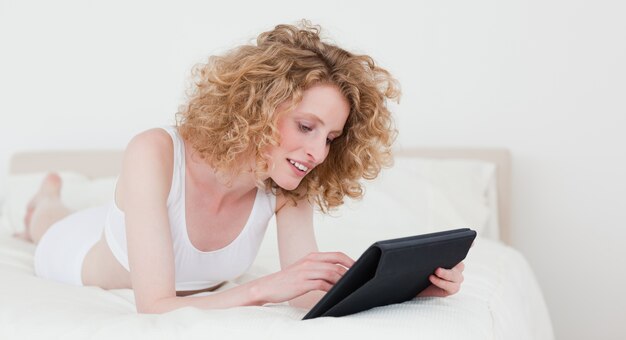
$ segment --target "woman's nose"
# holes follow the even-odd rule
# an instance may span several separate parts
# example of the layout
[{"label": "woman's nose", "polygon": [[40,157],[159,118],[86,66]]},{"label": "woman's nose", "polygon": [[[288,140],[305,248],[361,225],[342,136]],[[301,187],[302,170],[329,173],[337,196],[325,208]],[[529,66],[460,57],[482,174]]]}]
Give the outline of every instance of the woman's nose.
[{"label": "woman's nose", "polygon": [[316,140],[309,143],[307,147],[307,155],[311,161],[317,164],[321,163],[325,158],[327,153],[326,146],[326,138],[321,142]]}]

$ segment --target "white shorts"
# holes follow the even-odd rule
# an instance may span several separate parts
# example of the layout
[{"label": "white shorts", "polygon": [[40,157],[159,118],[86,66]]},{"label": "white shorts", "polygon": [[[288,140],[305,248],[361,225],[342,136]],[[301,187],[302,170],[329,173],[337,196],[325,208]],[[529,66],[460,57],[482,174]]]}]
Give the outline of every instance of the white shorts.
[{"label": "white shorts", "polygon": [[109,206],[102,206],[78,211],[53,224],[45,233],[38,244],[35,253],[34,260],[35,274],[40,277],[61,282],[82,286],[82,265],[87,253],[97,242],[101,238]]}]

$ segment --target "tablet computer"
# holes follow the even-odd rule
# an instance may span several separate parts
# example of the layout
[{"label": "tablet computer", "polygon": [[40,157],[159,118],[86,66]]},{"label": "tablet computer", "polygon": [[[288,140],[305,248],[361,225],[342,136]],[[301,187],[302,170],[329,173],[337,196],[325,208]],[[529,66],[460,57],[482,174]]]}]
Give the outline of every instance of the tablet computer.
[{"label": "tablet computer", "polygon": [[407,301],[416,297],[419,293],[430,285],[429,277],[438,267],[452,268],[465,258],[476,236],[476,232],[468,228],[464,228],[408,237],[379,241],[369,247],[343,276],[305,316],[303,320],[324,316],[344,316],[380,306]]}]

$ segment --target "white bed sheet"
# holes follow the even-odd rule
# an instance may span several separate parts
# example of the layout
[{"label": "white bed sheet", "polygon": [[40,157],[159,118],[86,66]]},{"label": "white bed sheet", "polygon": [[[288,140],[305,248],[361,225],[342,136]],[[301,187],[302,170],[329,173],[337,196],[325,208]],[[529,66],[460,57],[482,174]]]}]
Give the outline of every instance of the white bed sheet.
[{"label": "white bed sheet", "polygon": [[[0,339],[114,339],[316,339],[348,337],[362,339],[481,339],[554,339],[547,309],[534,275],[527,262],[519,252],[496,241],[478,238],[466,260],[465,281],[459,294],[445,298],[419,298],[400,304],[382,307],[340,318],[322,318],[300,321],[307,311],[283,304],[258,307],[240,307],[221,310],[202,310],[190,307],[159,315],[136,314],[132,291],[128,289],[107,291],[96,287],[75,287],[34,277],[33,264],[34,245],[15,239],[3,232],[0,237]],[[251,279],[264,270],[253,266],[247,274],[221,288],[223,290]]]}]

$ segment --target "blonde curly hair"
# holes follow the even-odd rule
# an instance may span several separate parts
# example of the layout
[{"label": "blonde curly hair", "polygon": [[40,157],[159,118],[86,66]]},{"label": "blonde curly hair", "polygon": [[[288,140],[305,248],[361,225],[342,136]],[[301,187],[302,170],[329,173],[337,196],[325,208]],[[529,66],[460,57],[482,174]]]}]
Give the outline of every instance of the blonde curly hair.
[{"label": "blonde curly hair", "polygon": [[[177,126],[182,136],[200,156],[219,172],[232,176],[244,171],[240,162],[253,156],[256,163],[254,173],[259,185],[285,196],[294,202],[306,197],[311,202],[315,202],[323,213],[342,204],[345,196],[355,199],[361,198],[363,194],[360,179],[374,179],[383,167],[390,166],[392,161],[391,146],[397,134],[390,112],[385,104],[388,99],[398,100],[400,95],[399,85],[388,71],[376,65],[372,57],[351,53],[330,43],[323,42],[320,36],[321,28],[304,20],[297,25],[278,25],[273,30],[261,33],[254,44],[239,46],[220,56],[211,56],[206,64],[198,64],[192,69],[193,85],[188,93],[189,99],[186,105],[181,106],[177,115]],[[294,190],[281,189],[271,178],[266,178],[269,167],[266,150],[281,143],[277,123],[279,115],[296,107],[301,100],[304,91],[318,84],[331,84],[337,87],[349,102],[350,110],[342,135],[332,142],[329,154],[324,162],[313,169]],[[278,111],[279,104],[290,101],[290,105],[286,110]]]}]

